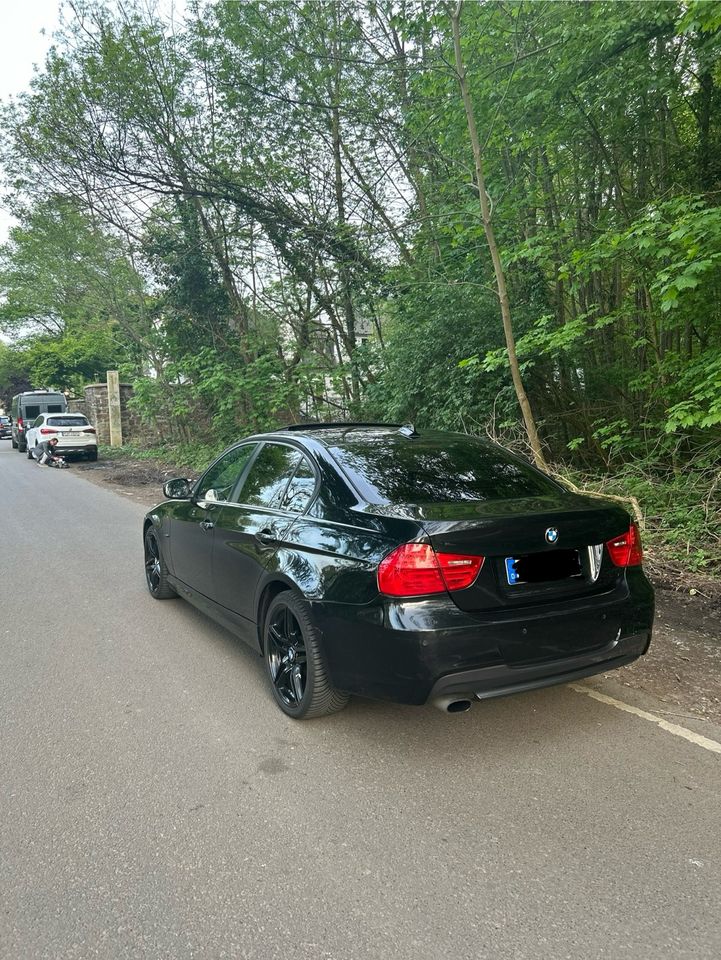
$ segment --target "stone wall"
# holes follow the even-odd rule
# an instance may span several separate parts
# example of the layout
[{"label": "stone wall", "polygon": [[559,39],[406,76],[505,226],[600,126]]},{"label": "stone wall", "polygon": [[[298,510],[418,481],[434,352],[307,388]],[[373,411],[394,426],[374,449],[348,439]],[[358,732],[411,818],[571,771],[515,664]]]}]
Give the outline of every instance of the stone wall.
[{"label": "stone wall", "polygon": [[[109,444],[110,440],[107,383],[89,384],[84,388],[85,400],[69,401],[70,408],[75,409],[72,404],[82,404],[84,409],[77,409],[77,412],[82,412],[96,429],[99,444]],[[159,438],[158,431],[151,426],[144,424],[136,412],[128,406],[134,392],[131,384],[119,384],[123,443],[156,443]]]},{"label": "stone wall", "polygon": [[81,414],[87,417],[87,406],[84,398],[68,398],[68,408],[69,412]]}]

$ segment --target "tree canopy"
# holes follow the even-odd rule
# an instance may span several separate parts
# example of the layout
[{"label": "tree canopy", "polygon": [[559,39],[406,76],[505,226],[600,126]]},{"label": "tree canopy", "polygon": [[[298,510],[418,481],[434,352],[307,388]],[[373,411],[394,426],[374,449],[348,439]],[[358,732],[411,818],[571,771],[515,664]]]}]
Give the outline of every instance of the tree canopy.
[{"label": "tree canopy", "polygon": [[88,1],[68,5],[52,50],[28,92],[2,107],[2,156],[7,195],[20,223],[0,252],[0,327],[13,338],[12,359],[35,382],[74,389],[112,363],[134,380],[145,415],[170,414],[182,432],[207,423],[218,442],[287,417],[369,415],[518,438],[538,457],[598,470],[650,457],[672,465],[715,447],[721,434],[721,69],[721,4],[713,2],[453,2],[355,0],[190,3],[183,19],[167,19],[161,7]]}]

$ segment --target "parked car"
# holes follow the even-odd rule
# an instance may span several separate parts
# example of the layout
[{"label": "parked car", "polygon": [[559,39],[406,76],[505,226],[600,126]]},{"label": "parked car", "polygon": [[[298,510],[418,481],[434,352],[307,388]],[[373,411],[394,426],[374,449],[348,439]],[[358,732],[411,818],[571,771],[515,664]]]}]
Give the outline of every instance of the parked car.
[{"label": "parked car", "polygon": [[10,416],[0,415],[0,439],[7,439],[12,438],[12,424]]},{"label": "parked car", "polygon": [[32,452],[37,444],[54,436],[59,440],[56,449],[57,455],[82,454],[90,461],[97,461],[97,440],[96,431],[84,415],[71,413],[63,414],[42,414],[35,419],[31,428],[26,431],[27,457],[32,460]]},{"label": "parked car", "polygon": [[626,511],[614,503],[574,493],[502,447],[466,435],[425,431],[397,425],[336,424],[296,427],[247,438],[225,451],[194,484],[180,477],[165,484],[165,501],[146,514],[143,529],[146,581],[153,598],[184,597],[244,639],[263,656],[275,702],[291,718],[313,717],[341,709],[350,693],[414,705],[432,701],[449,712],[465,711],[473,701],[575,680],[630,663],[649,648],[654,609],[654,592],[643,571],[640,534]]},{"label": "parked car", "polygon": [[26,452],[27,448],[26,432],[41,413],[65,413],[67,409],[67,400],[64,394],[56,391],[42,390],[24,392],[14,396],[11,403],[12,431],[12,447],[21,452]]}]

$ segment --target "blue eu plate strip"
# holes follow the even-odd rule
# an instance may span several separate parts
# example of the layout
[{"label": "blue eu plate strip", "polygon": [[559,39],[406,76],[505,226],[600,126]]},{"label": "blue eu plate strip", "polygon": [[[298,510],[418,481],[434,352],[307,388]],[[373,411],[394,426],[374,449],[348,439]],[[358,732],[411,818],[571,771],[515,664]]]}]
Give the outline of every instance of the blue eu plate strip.
[{"label": "blue eu plate strip", "polygon": [[510,557],[506,557],[505,561],[507,580],[510,585],[514,585],[518,583],[520,579],[519,575],[516,570],[515,567],[516,558]]}]

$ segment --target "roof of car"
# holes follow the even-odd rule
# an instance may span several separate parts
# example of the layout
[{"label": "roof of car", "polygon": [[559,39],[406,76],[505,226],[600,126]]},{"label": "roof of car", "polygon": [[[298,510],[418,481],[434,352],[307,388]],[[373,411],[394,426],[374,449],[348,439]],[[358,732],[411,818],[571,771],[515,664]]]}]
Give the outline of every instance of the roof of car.
[{"label": "roof of car", "polygon": [[35,390],[22,392],[16,395],[13,399],[37,396],[64,396],[63,392],[58,390],[39,389]]},{"label": "roof of car", "polygon": [[400,441],[405,437],[419,437],[413,425],[374,423],[334,422],[293,425],[262,435],[258,438],[279,439],[284,437],[300,440],[310,440],[327,447],[342,445],[350,441],[362,442],[365,437],[390,437],[397,436]]},{"label": "roof of car", "polygon": [[306,439],[327,448],[364,445],[364,439],[380,441],[385,445],[416,443],[433,446],[446,444],[450,441],[464,440],[470,442],[491,445],[487,440],[459,432],[430,429],[418,430],[411,424],[338,421],[338,422],[294,424],[277,430],[255,435],[254,440],[279,440],[291,437],[302,441]]},{"label": "roof of car", "polygon": [[359,429],[372,430],[389,430],[398,429],[403,425],[396,423],[375,422],[363,421],[332,421],[330,422],[316,422],[302,423],[286,425],[280,432],[294,432],[313,433],[321,431],[324,432],[330,430],[355,430]]}]

